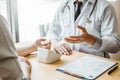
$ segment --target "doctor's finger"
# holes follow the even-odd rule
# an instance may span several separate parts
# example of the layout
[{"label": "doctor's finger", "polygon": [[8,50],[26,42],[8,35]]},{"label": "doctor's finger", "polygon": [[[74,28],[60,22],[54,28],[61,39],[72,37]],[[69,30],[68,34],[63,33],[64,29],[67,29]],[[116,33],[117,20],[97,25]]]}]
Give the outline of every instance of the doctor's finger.
[{"label": "doctor's finger", "polygon": [[58,53],[61,54],[63,54],[60,48],[59,49],[60,45],[57,43],[53,45],[54,50]]},{"label": "doctor's finger", "polygon": [[72,49],[65,44],[63,46],[65,47],[69,54],[69,55],[72,54]]},{"label": "doctor's finger", "polygon": [[74,38],[77,39],[75,38],[80,38],[82,36],[70,36],[68,37],[72,39]]},{"label": "doctor's finger", "polygon": [[61,50],[59,48],[58,46],[58,48],[54,48],[55,51],[60,54],[63,54]]},{"label": "doctor's finger", "polygon": [[54,48],[56,52],[58,52],[60,54],[69,55],[69,54],[66,49],[62,44],[61,46],[59,46]]},{"label": "doctor's finger", "polygon": [[64,51],[65,56],[66,55],[70,55],[71,54],[68,49],[64,46],[64,43],[61,47]]},{"label": "doctor's finger", "polygon": [[83,41],[83,40],[78,39],[74,39],[70,38],[72,39],[66,38],[65,39],[66,41],[70,43],[74,43],[72,44],[77,43],[79,43]]},{"label": "doctor's finger", "polygon": [[77,26],[77,27],[80,31],[81,29],[83,33],[87,33],[86,29],[85,28],[81,26]]},{"label": "doctor's finger", "polygon": [[54,48],[54,49],[57,54],[61,54],[57,51],[58,50]]},{"label": "doctor's finger", "polygon": [[65,41],[78,41],[80,38],[68,37],[69,38],[65,38]]},{"label": "doctor's finger", "polygon": [[77,36],[69,36],[69,39],[75,39],[86,38],[87,34],[84,33],[84,34]]},{"label": "doctor's finger", "polygon": [[62,54],[66,55],[70,55],[69,54],[66,49],[63,45],[62,45],[58,47],[59,51],[63,53]]}]

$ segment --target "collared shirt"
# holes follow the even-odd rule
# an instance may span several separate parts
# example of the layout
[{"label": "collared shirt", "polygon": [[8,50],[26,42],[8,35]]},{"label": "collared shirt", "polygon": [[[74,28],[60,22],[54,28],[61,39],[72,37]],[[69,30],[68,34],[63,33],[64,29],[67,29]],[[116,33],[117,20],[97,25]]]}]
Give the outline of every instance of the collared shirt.
[{"label": "collared shirt", "polygon": [[[81,7],[81,10],[85,4],[86,4],[87,0],[81,0],[80,2],[84,3],[83,4]],[[77,2],[79,1],[75,0],[74,3],[76,11],[77,9],[78,5]]]},{"label": "collared shirt", "polygon": [[75,21],[77,18],[80,14],[83,6],[83,2],[76,1],[74,2],[75,10]]}]

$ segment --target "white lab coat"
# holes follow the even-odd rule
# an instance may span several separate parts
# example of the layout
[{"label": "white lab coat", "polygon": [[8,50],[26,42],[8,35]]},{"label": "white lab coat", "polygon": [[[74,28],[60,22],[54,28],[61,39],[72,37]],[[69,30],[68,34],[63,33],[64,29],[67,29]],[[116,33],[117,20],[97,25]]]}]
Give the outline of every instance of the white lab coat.
[{"label": "white lab coat", "polygon": [[[112,53],[116,53],[119,50],[120,46],[120,38],[118,34],[118,25],[115,11],[111,4],[105,0],[98,0],[94,10],[90,18],[92,19],[91,23],[87,23],[86,21],[88,17],[89,16],[92,9],[95,4],[95,0],[88,0],[82,9],[81,13],[76,20],[77,21],[74,21],[75,9],[74,4],[73,4],[75,0],[68,0],[64,2],[63,2],[58,9],[58,10],[55,16],[52,24],[49,30],[47,37],[50,39],[58,39],[62,40],[66,37],[73,35],[77,35],[81,34],[81,31],[76,28],[77,24],[78,25],[85,27],[88,33],[96,37],[97,37],[97,39],[96,43],[92,46],[85,42],[77,44],[73,44],[67,43],[71,48],[75,50],[84,52],[97,55],[99,56],[103,56],[107,55],[108,52]],[[107,54],[104,54],[105,53]]]}]

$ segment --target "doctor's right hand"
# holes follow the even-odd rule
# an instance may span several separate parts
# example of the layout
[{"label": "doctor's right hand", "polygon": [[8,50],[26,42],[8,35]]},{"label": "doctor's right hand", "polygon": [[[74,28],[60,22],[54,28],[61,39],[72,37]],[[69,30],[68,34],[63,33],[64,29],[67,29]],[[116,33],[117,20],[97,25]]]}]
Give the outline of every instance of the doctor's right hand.
[{"label": "doctor's right hand", "polygon": [[50,50],[51,46],[51,45],[50,41],[44,38],[40,38],[42,39],[38,39],[35,44],[37,48],[38,47],[44,48]]},{"label": "doctor's right hand", "polygon": [[67,55],[71,55],[72,53],[72,49],[65,44],[64,42],[60,41],[54,41],[54,43],[52,43],[52,46],[55,51],[60,54]]}]

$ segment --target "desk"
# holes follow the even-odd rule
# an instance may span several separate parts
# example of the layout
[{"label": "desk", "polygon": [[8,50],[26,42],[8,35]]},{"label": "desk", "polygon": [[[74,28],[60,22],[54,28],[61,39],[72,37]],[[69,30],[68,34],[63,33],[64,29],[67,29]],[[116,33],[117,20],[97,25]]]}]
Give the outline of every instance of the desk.
[{"label": "desk", "polygon": [[[60,60],[55,62],[51,64],[46,64],[39,62],[38,62],[36,57],[31,57],[33,56],[27,57],[29,58],[32,65],[32,67],[31,80],[81,80],[78,78],[74,77],[67,74],[66,74],[56,71],[56,67],[57,68],[63,65],[70,63],[70,62],[75,60],[83,56],[88,55],[88,54],[77,52],[74,51],[72,55],[69,56],[63,55]],[[120,80],[120,67],[117,69],[117,70],[110,75],[107,74],[107,72],[102,75],[95,80]],[[119,66],[120,66],[120,61],[115,61],[118,62]],[[112,60],[108,59],[106,60],[114,61],[116,60]],[[95,56],[93,57],[97,57],[100,58],[102,57]],[[106,58],[101,58],[103,59],[104,59]],[[94,55],[89,55],[92,56]]]}]

